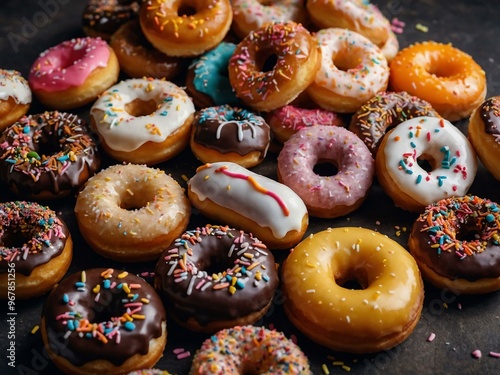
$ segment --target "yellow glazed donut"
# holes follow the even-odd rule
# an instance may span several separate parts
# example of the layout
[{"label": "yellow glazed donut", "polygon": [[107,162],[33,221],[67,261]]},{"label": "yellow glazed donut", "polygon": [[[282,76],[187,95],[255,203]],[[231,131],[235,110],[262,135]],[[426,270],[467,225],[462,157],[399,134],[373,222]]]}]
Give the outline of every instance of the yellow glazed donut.
[{"label": "yellow glazed donut", "polygon": [[[405,340],[412,332],[420,318],[424,298],[423,283],[416,262],[407,251],[396,242],[382,234],[363,228],[345,228],[330,229],[311,235],[296,246],[283,265],[282,280],[286,314],[295,326],[314,341],[333,350],[355,353],[366,353],[389,349]],[[342,286],[349,281],[356,281],[362,289],[349,289]]]}]

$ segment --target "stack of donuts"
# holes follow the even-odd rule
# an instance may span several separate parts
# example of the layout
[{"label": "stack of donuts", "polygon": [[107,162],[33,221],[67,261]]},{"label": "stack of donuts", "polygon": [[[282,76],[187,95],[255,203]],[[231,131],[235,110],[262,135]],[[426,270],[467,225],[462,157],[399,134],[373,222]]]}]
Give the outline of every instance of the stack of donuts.
[{"label": "stack of donuts", "polygon": [[[392,348],[407,339],[419,322],[423,305],[425,282],[466,294],[490,293],[500,289],[500,207],[494,201],[468,194],[480,161],[495,178],[500,180],[500,97],[487,98],[485,73],[472,57],[448,44],[426,41],[400,49],[390,23],[374,5],[355,0],[280,0],[267,5],[256,0],[147,0],[143,1],[93,0],[84,8],[82,36],[48,48],[33,63],[27,79],[15,70],[0,69],[0,182],[17,200],[0,203],[0,295],[6,299],[10,287],[9,269],[16,268],[18,299],[47,294],[41,321],[42,340],[55,365],[66,374],[124,374],[154,367],[164,353],[167,337],[167,315],[184,329],[211,335],[193,358],[191,374],[243,373],[308,374],[311,368],[304,352],[281,332],[255,325],[268,311],[278,290],[285,295],[284,311],[292,324],[314,342],[339,352],[370,353]],[[368,198],[374,180],[398,207],[416,215],[407,249],[386,236],[366,228],[331,227],[332,220],[355,212]],[[123,267],[97,267],[66,275],[73,261],[73,236],[60,215],[50,208],[52,202],[73,199],[78,233],[85,240],[85,248]],[[187,149],[197,161],[185,181],[178,181],[168,173]],[[127,271],[128,264],[155,261],[152,283]],[[276,171],[263,174],[257,166],[272,157],[277,154]],[[310,218],[322,222],[327,230],[310,233]],[[468,137],[451,122],[469,120]],[[29,114],[32,96],[46,111]],[[360,290],[351,290],[343,285],[354,279]],[[474,240],[460,239],[465,232],[476,232]]]}]

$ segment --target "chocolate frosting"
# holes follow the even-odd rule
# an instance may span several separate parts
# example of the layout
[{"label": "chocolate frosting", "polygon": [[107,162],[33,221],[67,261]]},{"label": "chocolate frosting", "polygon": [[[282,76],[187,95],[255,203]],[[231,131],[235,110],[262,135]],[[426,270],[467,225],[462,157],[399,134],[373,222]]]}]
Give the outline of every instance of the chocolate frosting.
[{"label": "chocolate frosting", "polygon": [[[63,280],[49,295],[44,305],[42,315],[45,319],[48,340],[52,349],[78,367],[89,361],[100,359],[107,360],[118,367],[126,360],[137,353],[144,355],[148,353],[150,340],[162,336],[162,322],[165,322],[166,314],[160,298],[152,287],[139,277],[120,270],[108,270],[104,269],[92,269],[76,273]],[[107,343],[102,342],[102,335],[93,333],[102,322]],[[129,317],[137,316],[130,321],[120,322],[119,318],[128,312]],[[74,328],[87,327],[82,336]],[[87,326],[85,318],[90,322]]]},{"label": "chocolate frosting", "polygon": [[488,99],[480,105],[479,110],[479,114],[485,126],[485,132],[489,134],[496,135],[500,135],[500,96],[496,96]]},{"label": "chocolate frosting", "polygon": [[137,18],[140,7],[140,2],[136,0],[90,0],[85,8],[82,19],[84,27],[87,27],[101,33],[111,36],[118,28],[129,20]]}]

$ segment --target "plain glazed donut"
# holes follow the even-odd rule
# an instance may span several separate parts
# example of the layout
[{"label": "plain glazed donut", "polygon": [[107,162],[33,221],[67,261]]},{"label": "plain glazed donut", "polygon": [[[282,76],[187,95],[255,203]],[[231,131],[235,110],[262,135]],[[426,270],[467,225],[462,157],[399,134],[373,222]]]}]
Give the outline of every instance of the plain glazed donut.
[{"label": "plain glazed donut", "polygon": [[87,243],[98,253],[108,258],[126,262],[156,260],[167,247],[186,229],[190,214],[190,206],[183,190],[174,179],[161,170],[139,165],[130,164],[126,165],[114,165],[100,172],[90,179],[78,196],[74,210],[80,231]]},{"label": "plain glazed donut", "polygon": [[472,57],[449,44],[445,44],[430,41],[418,43],[401,50],[391,62],[390,67],[390,88],[394,91],[405,91],[429,102],[438,113],[449,121],[455,121],[470,115],[472,111],[484,101],[486,93],[486,79],[484,70],[474,61]]},{"label": "plain glazed donut", "polygon": [[0,69],[0,133],[6,128],[18,120],[29,111],[32,98],[32,94],[27,81],[22,76],[20,72],[13,70]]},{"label": "plain glazed donut", "polygon": [[[286,259],[282,268],[282,288],[285,298],[284,308],[288,317],[297,328],[314,341],[333,350],[354,353],[366,353],[387,350],[404,341],[412,332],[420,318],[424,296],[423,283],[415,260],[401,245],[384,235],[364,228],[333,228],[311,235],[300,243]],[[356,281],[362,289],[350,289],[342,286],[349,281]]]},{"label": "plain glazed donut", "polygon": [[210,333],[237,325],[253,324],[265,315],[271,304],[278,282],[275,261],[273,255],[259,239],[236,229],[225,227],[209,225],[186,232],[176,240],[173,247],[164,251],[157,264],[155,271],[155,288],[163,298],[169,313],[180,325],[195,331]]},{"label": "plain glazed donut", "polygon": [[67,227],[60,217],[50,208],[36,203],[21,201],[0,203],[0,298],[12,300],[12,296],[18,299],[28,299],[46,293],[63,278],[70,266],[73,254],[73,244],[71,235]]},{"label": "plain glazed donut", "polygon": [[446,198],[427,206],[413,225],[408,244],[411,253],[418,264],[424,278],[438,288],[445,288],[457,294],[479,294],[488,293],[500,290],[500,237],[499,233],[500,217],[500,208],[497,203],[474,196]]},{"label": "plain glazed donut", "polygon": [[318,31],[315,35],[321,50],[321,67],[315,76],[314,81],[307,89],[307,93],[314,102],[325,109],[342,113],[352,113],[357,111],[359,107],[378,93],[387,89],[389,77],[389,70],[386,59],[377,46],[361,35],[345,29],[331,28]]},{"label": "plain glazed donut", "polygon": [[57,285],[46,299],[42,312],[41,331],[43,342],[48,355],[57,367],[66,374],[87,375],[100,374],[121,375],[137,369],[153,367],[163,354],[167,337],[166,314],[160,298],[152,287],[141,278],[127,272],[113,269],[96,268],[74,273]]},{"label": "plain glazed donut", "polygon": [[[409,211],[420,212],[428,205],[441,199],[453,196],[464,196],[473,182],[477,171],[477,156],[472,146],[460,130],[445,119],[434,117],[416,117],[400,124],[389,132],[383,139],[376,157],[376,174],[379,182],[383,189],[392,199],[397,206]],[[428,162],[431,170],[426,169],[417,162],[424,160]]]}]

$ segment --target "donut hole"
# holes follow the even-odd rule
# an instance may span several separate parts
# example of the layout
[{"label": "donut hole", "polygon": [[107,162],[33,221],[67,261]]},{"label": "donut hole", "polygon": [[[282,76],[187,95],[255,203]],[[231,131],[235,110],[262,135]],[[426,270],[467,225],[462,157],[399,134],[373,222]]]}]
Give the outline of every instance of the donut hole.
[{"label": "donut hole", "polygon": [[121,200],[118,205],[122,209],[130,211],[138,210],[145,207],[154,200],[154,194],[152,194],[145,189],[141,190],[137,188],[137,191],[133,191],[127,188],[127,191],[121,196]]},{"label": "donut hole", "polygon": [[435,159],[428,155],[421,155],[421,156],[417,158],[417,164],[425,171],[429,173],[436,169],[436,163]]},{"label": "donut hole", "polygon": [[452,63],[436,63],[432,64],[429,64],[429,65],[426,70],[430,74],[435,76],[439,78],[447,78],[452,77],[459,73],[461,70],[460,66],[458,66]]},{"label": "donut hole", "polygon": [[316,174],[320,176],[333,176],[337,174],[338,172],[338,168],[337,164],[333,161],[319,161],[313,168],[313,172]]},{"label": "donut hole", "polygon": [[338,53],[333,56],[333,63],[337,69],[346,72],[359,66],[362,60],[355,54],[342,53]]},{"label": "donut hole", "polygon": [[119,317],[123,315],[124,311],[122,300],[124,294],[115,292],[111,290],[101,289],[98,302],[94,305],[92,309],[94,316],[88,319],[94,323],[105,322],[112,321],[113,318]]},{"label": "donut hole", "polygon": [[335,276],[336,284],[345,289],[352,290],[363,290],[367,288],[369,284],[367,275],[362,273],[362,270],[349,270],[344,273],[341,273]]},{"label": "donut hole", "polygon": [[0,245],[7,248],[21,248],[32,238],[34,234],[21,231],[22,230],[15,230],[11,229],[4,232],[4,233],[0,238]]},{"label": "donut hole", "polygon": [[256,64],[256,70],[266,73],[274,70],[276,65],[278,61],[278,57],[273,50],[267,49],[263,49],[256,52],[255,60]]},{"label": "donut hole", "polygon": [[134,117],[148,116],[154,113],[157,109],[157,105],[155,101],[151,99],[152,100],[145,101],[138,98],[128,103],[124,107],[125,111],[130,115]]},{"label": "donut hole", "polygon": [[222,257],[213,255],[204,259],[200,260],[198,267],[209,275],[217,274],[228,269],[233,267],[235,264],[230,262],[230,258],[226,257]]},{"label": "donut hole", "polygon": [[457,228],[456,235],[456,240],[464,242],[465,241],[467,242],[472,241],[476,241],[481,238],[482,230],[478,224],[475,218],[470,217],[467,223],[462,224]]},{"label": "donut hole", "polygon": [[177,13],[179,17],[187,17],[195,15],[197,13],[196,8],[187,3],[183,2],[178,9]]}]

